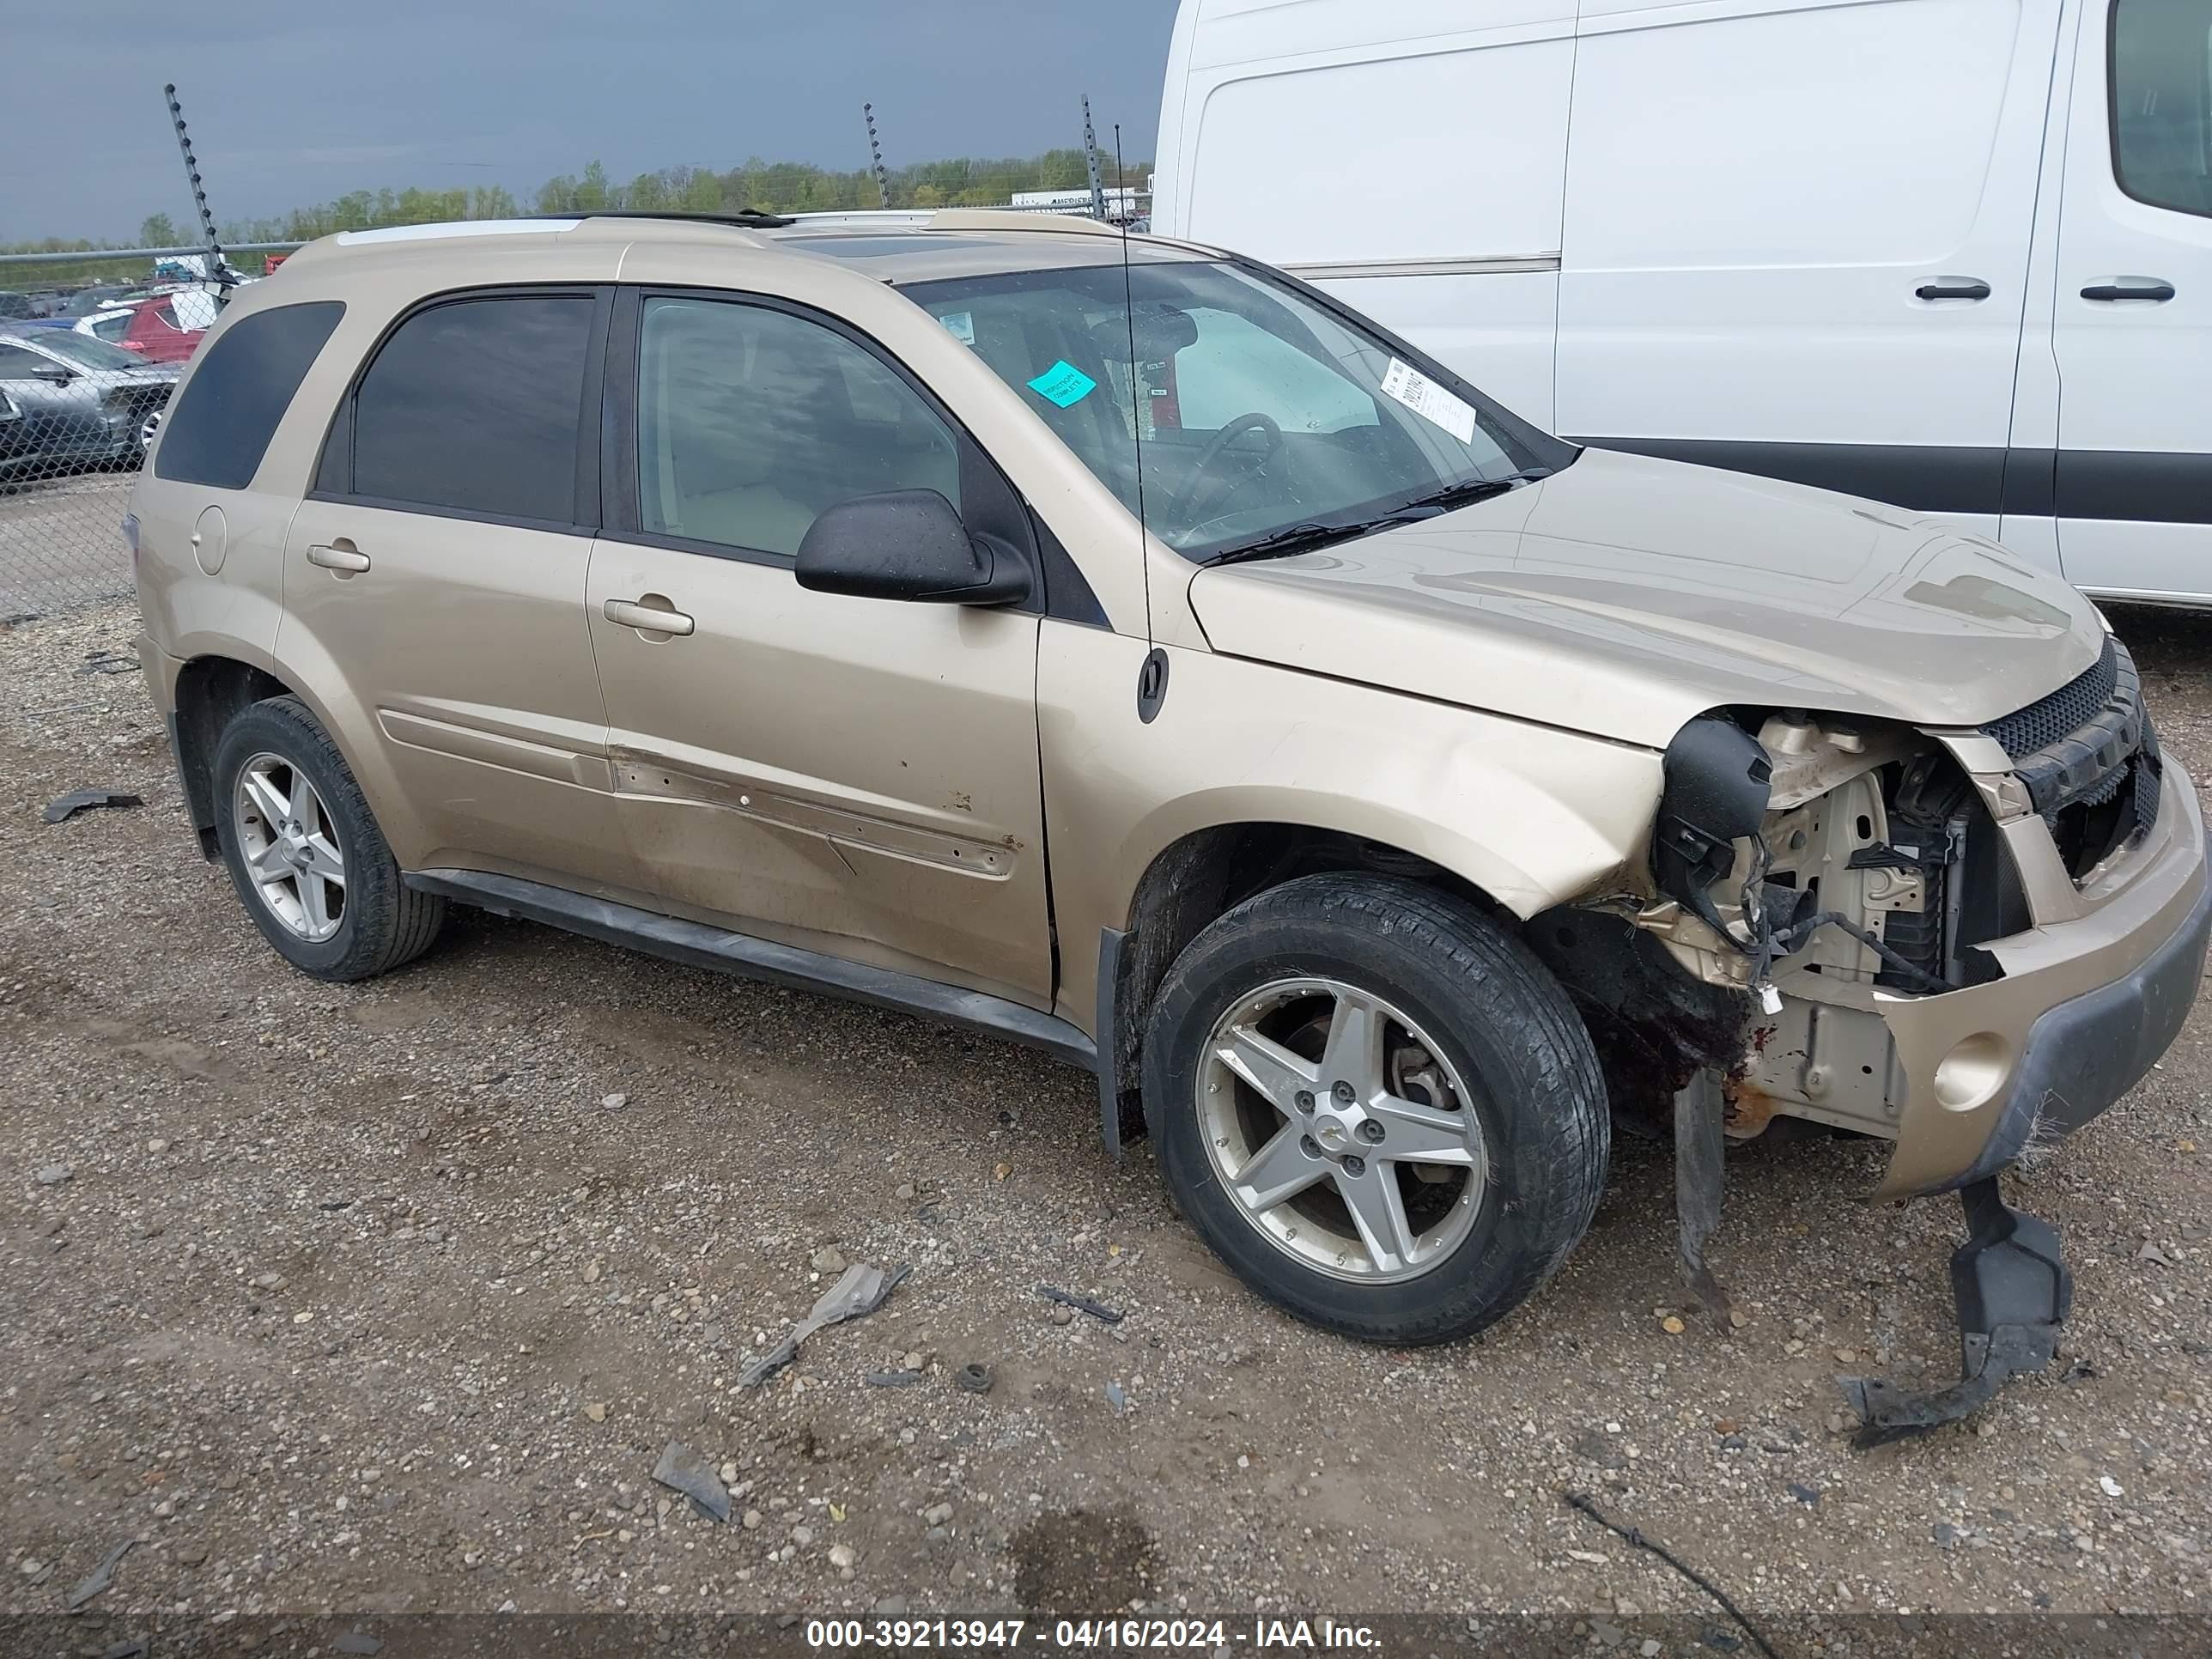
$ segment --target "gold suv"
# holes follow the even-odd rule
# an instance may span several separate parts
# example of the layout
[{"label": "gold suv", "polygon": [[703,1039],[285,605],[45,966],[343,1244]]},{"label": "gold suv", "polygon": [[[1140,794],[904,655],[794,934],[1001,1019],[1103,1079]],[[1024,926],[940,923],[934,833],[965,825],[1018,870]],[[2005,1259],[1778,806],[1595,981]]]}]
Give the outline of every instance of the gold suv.
[{"label": "gold suv", "polygon": [[1727,1137],[1790,1116],[1891,1146],[1880,1197],[1966,1188],[2117,1099],[2172,1039],[2197,986],[2209,919],[2202,827],[2191,782],[2157,747],[2130,656],[2079,593],[1988,541],[1905,512],[1801,487],[1573,446],[1540,432],[1338,301],[1237,255],[1053,217],[950,211],[865,226],[606,216],[348,233],[312,245],[233,301],[185,379],[131,503],[149,684],[168,720],[193,821],[270,945],[303,972],[337,981],[388,971],[428,949],[452,902],[1033,1042],[1095,1073],[1107,1142],[1147,1132],[1183,1213],[1255,1291],[1340,1333],[1400,1344],[1462,1337],[1504,1314],[1556,1267],[1592,1217],[1616,1116],[1654,1118],[1678,1139],[1686,1261],[1698,1281]]}]

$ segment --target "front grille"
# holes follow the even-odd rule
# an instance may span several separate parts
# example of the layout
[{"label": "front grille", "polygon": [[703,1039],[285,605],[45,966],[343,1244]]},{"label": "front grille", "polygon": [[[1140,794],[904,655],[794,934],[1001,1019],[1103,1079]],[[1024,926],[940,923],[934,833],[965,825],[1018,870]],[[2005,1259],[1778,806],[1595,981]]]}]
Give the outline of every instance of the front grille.
[{"label": "front grille", "polygon": [[2088,671],[2038,702],[1981,728],[2005,749],[2035,809],[2046,823],[2069,872],[2078,879],[2154,822],[2159,805],[2161,767],[2157,741],[2143,702],[2139,675],[2126,648],[2107,635],[2097,661]]},{"label": "front grille", "polygon": [[2098,661],[2073,680],[2040,701],[1982,727],[1983,733],[1997,740],[2013,759],[2019,760],[2069,737],[2091,720],[2113,696],[2118,678],[2120,651],[2113,636],[2107,634]]}]

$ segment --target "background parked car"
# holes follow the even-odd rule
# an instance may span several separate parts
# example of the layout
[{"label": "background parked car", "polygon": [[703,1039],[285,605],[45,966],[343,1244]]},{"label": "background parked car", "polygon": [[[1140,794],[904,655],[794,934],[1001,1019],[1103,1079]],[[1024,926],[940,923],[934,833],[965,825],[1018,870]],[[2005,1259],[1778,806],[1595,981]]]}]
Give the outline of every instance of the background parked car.
[{"label": "background parked car", "polygon": [[196,289],[154,296],[80,319],[76,330],[130,351],[146,362],[182,363],[191,356],[218,314],[214,295]]},{"label": "background parked car", "polygon": [[148,422],[164,408],[182,370],[173,363],[150,363],[119,348],[70,330],[24,323],[0,323],[0,481],[17,483],[104,465],[136,464],[143,457]]},{"label": "background parked car", "polygon": [[69,294],[53,314],[74,319],[114,308],[128,298],[134,291],[127,284],[104,283],[89,285]]},{"label": "background parked car", "polygon": [[32,295],[19,292],[0,290],[0,319],[15,320],[30,319],[39,314],[38,307]]}]

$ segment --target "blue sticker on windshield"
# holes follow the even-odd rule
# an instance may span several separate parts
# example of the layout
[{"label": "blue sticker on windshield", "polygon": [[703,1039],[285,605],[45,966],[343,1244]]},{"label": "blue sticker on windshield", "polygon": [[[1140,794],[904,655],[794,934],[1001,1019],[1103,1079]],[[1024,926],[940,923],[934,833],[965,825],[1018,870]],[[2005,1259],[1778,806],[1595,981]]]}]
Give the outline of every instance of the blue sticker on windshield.
[{"label": "blue sticker on windshield", "polygon": [[1058,407],[1066,408],[1078,402],[1094,390],[1097,383],[1093,379],[1064,360],[1059,360],[1042,374],[1027,382],[1029,387]]}]

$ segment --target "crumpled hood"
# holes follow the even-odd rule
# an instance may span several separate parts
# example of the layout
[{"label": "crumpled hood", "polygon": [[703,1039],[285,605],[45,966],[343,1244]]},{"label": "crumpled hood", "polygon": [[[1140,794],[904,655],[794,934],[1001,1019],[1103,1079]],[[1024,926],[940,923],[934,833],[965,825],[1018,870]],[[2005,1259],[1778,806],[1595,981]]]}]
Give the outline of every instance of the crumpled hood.
[{"label": "crumpled hood", "polygon": [[1456,512],[1296,557],[1200,570],[1189,594],[1213,649],[1651,747],[1663,747],[1688,719],[1722,704],[1795,708],[1945,726],[1981,726],[2039,699],[2090,666],[2104,630],[2092,605],[2071,587],[1985,539],[1908,511],[1808,487],[1594,448],[1551,478]]}]

